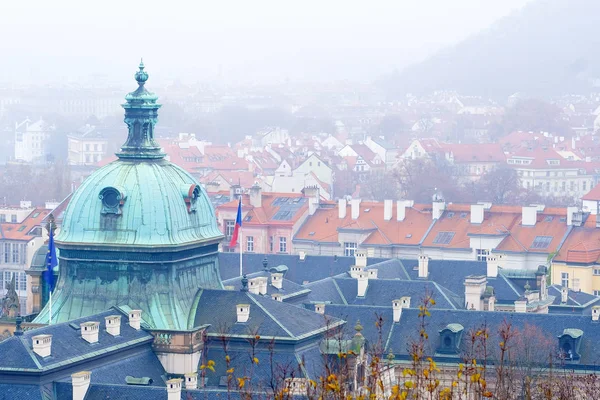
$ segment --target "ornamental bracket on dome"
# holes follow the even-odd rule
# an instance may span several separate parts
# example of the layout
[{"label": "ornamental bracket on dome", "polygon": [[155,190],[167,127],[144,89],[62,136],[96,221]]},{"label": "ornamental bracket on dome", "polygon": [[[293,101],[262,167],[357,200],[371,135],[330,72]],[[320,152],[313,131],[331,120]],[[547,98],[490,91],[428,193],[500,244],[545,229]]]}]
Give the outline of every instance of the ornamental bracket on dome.
[{"label": "ornamental bracket on dome", "polygon": [[125,117],[124,121],[128,127],[128,137],[121,149],[116,155],[121,159],[161,159],[165,156],[160,146],[155,140],[155,126],[158,120],[158,110],[162,105],[157,103],[158,97],[153,93],[149,91],[145,88],[145,84],[149,77],[142,60],[139,65],[139,69],[134,76],[138,84],[138,88],[134,91],[127,94],[125,98],[127,102],[121,105],[125,110]]}]

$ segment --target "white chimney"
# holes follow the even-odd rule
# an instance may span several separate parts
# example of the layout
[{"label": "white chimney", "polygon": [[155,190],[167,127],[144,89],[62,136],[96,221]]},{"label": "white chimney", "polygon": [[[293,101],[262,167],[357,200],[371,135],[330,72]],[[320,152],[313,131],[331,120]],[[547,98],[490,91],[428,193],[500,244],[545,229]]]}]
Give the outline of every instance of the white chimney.
[{"label": "white chimney", "polygon": [[32,341],[33,351],[42,358],[46,357],[50,357],[51,353],[52,335],[44,334],[40,334],[42,335],[37,335],[32,337]]},{"label": "white chimney", "polygon": [[445,205],[446,205],[444,201],[433,201],[432,206],[432,218],[435,219],[439,219],[443,213],[445,209]]},{"label": "white chimney", "polygon": [[32,207],[32,202],[30,201],[26,201],[22,200],[21,202],[20,200],[20,208],[24,209],[28,209]]},{"label": "white chimney", "polygon": [[355,253],[355,266],[360,267],[366,267],[367,263],[367,256],[366,251],[362,250],[356,250]]},{"label": "white chimney", "polygon": [[397,202],[397,221],[402,221],[404,220],[406,216],[406,212],[407,202],[403,200]]},{"label": "white chimney", "polygon": [[397,324],[400,320],[402,312],[401,300],[397,299],[392,301],[393,311],[393,322]]},{"label": "white chimney", "polygon": [[410,308],[410,304],[411,298],[410,296],[404,296],[400,298],[401,302],[401,307],[404,308]]},{"label": "white chimney", "polygon": [[364,272],[362,272],[358,274],[357,279],[358,292],[357,295],[359,297],[365,297],[368,286],[368,274]]},{"label": "white chimney", "polygon": [[573,214],[577,212],[578,211],[578,207],[567,207],[567,226],[572,226],[573,224]]},{"label": "white chimney", "polygon": [[319,314],[324,314],[325,312],[325,304],[323,303],[319,303],[315,304],[315,312]]},{"label": "white chimney", "polygon": [[535,226],[537,221],[537,213],[538,207],[536,206],[523,206],[522,209],[522,225],[525,226]]},{"label": "white chimney", "polygon": [[496,278],[498,275],[498,257],[492,255],[488,255],[487,258],[487,277],[490,278]]},{"label": "white chimney", "polygon": [[346,216],[347,207],[345,199],[339,199],[338,202],[338,215],[339,219],[344,219]]},{"label": "white chimney", "polygon": [[259,294],[262,295],[266,295],[267,293],[268,281],[268,277],[260,277],[258,278],[259,282]]},{"label": "white chimney", "polygon": [[495,311],[495,296],[490,296],[488,299],[488,311]]},{"label": "white chimney", "polygon": [[566,304],[568,301],[568,287],[562,287],[561,290],[561,303]]},{"label": "white chimney", "polygon": [[359,199],[352,199],[351,202],[351,216],[353,220],[354,220],[358,219],[360,212],[360,204],[361,200]]},{"label": "white chimney", "polygon": [[260,277],[256,277],[248,280],[248,291],[253,294],[258,295],[260,292]]},{"label": "white chimney", "polygon": [[181,378],[174,378],[176,379],[171,379],[166,381],[167,386],[168,400],[181,400],[182,380]]},{"label": "white chimney", "polygon": [[283,302],[283,296],[281,294],[277,293],[271,295],[272,299],[279,302]]},{"label": "white chimney", "polygon": [[364,267],[354,265],[350,267],[350,276],[355,279],[359,276],[358,275],[364,271]]},{"label": "white chimney", "polygon": [[366,271],[368,274],[368,279],[377,279],[378,277],[378,269],[370,269]]},{"label": "white chimney", "polygon": [[276,288],[280,290],[282,289],[283,277],[283,273],[271,273],[271,284]]},{"label": "white chimney", "polygon": [[487,280],[486,276],[480,276],[470,275],[465,278],[464,286],[465,284],[465,305],[467,310],[475,310],[480,311],[483,309],[482,298],[486,288],[487,284]]},{"label": "white chimney", "polygon": [[599,321],[600,317],[600,306],[593,306],[592,309],[592,321]]},{"label": "white chimney", "polygon": [[136,330],[140,330],[141,328],[141,318],[142,310],[131,310],[129,313],[129,323],[130,327]]},{"label": "white chimney", "polygon": [[305,251],[299,251],[299,258],[302,262],[303,260],[304,262],[306,255]]},{"label": "white chimney", "polygon": [[71,375],[72,381],[72,400],[84,400],[87,392],[90,385],[91,373],[90,371],[81,371]]},{"label": "white chimney", "polygon": [[185,378],[185,388],[188,389],[197,389],[198,387],[198,373],[196,372],[191,372],[193,373],[188,373],[184,374]]},{"label": "white chimney", "polygon": [[105,325],[107,333],[108,333],[113,336],[120,336],[121,316],[119,315],[112,315],[110,316],[105,317]]},{"label": "white chimney", "polygon": [[514,308],[515,312],[520,313],[526,313],[527,311],[527,300],[516,300],[514,303]]},{"label": "white chimney", "polygon": [[236,306],[237,316],[237,322],[240,323],[244,323],[248,321],[249,317],[250,308],[250,304],[239,304]]},{"label": "white chimney", "polygon": [[384,200],[384,220],[387,221],[391,220],[392,219],[393,201],[391,200]]},{"label": "white chimney", "polygon": [[262,190],[258,183],[255,183],[250,189],[249,197],[250,203],[253,207],[258,208],[262,207]]},{"label": "white chimney", "polygon": [[428,267],[429,257],[425,255],[419,255],[418,258],[418,277],[421,278],[427,278],[428,276]]},{"label": "white chimney", "polygon": [[95,321],[85,322],[80,324],[81,337],[89,343],[98,343],[99,327],[100,323]]},{"label": "white chimney", "polygon": [[471,206],[471,216],[470,216],[472,225],[473,224],[479,224],[483,223],[484,219],[484,215],[485,205],[483,204],[474,204],[472,205]]}]

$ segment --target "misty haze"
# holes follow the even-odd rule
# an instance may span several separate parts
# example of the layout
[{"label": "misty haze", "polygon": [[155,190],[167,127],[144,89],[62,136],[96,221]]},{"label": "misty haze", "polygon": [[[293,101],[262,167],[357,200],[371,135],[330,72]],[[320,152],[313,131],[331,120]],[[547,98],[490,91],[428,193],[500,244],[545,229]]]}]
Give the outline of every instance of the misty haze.
[{"label": "misty haze", "polygon": [[0,399],[81,400],[108,399],[320,399],[600,399],[600,319],[600,98],[599,1],[587,0],[273,1],[80,2],[75,0],[31,1],[3,0],[0,5],[0,331]]}]

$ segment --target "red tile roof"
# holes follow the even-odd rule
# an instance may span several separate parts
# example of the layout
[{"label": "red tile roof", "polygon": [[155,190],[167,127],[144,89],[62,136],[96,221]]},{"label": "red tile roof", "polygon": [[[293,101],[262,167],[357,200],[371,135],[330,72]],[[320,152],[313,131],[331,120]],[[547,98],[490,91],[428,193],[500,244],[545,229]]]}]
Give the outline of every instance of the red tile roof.
[{"label": "red tile roof", "polygon": [[582,197],[582,201],[583,200],[600,201],[600,184],[598,184]]},{"label": "red tile roof", "polygon": [[455,163],[467,163],[484,162],[488,163],[491,162],[502,163],[506,162],[506,157],[500,144],[490,143],[484,144],[443,144],[442,146],[445,152],[452,154]]},{"label": "red tile roof", "polygon": [[42,220],[52,211],[41,208],[36,208],[21,223],[0,223],[0,239],[29,241],[37,236],[30,234],[33,228],[37,226],[41,226]]},{"label": "red tile roof", "polygon": [[598,262],[600,258],[600,229],[596,228],[597,215],[589,215],[584,225],[580,227],[574,227],[565,241],[554,260],[560,262],[588,264]]}]

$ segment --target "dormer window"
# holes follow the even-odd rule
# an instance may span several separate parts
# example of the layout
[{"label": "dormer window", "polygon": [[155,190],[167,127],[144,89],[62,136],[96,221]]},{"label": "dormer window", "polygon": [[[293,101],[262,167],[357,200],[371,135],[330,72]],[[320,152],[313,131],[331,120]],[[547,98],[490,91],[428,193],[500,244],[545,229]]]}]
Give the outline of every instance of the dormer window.
[{"label": "dormer window", "polygon": [[102,202],[102,214],[114,214],[119,215],[122,213],[121,209],[126,197],[124,191],[114,187],[106,187],[99,193],[99,198]]},{"label": "dormer window", "polygon": [[449,324],[443,329],[439,331],[440,335],[440,342],[438,347],[437,352],[443,354],[458,354],[464,328],[461,324],[453,323],[454,324]]},{"label": "dormer window", "polygon": [[200,195],[200,187],[194,183],[190,185],[183,185],[182,190],[182,194],[189,213],[195,212],[197,208],[197,200]]},{"label": "dormer window", "polygon": [[568,328],[564,330],[562,335],[558,336],[559,344],[559,353],[564,357],[565,361],[576,361],[580,359],[579,349],[582,335],[583,335],[583,331],[579,329]]}]

